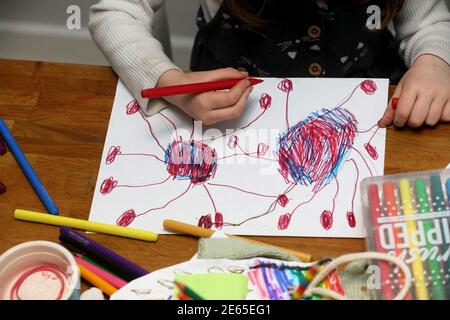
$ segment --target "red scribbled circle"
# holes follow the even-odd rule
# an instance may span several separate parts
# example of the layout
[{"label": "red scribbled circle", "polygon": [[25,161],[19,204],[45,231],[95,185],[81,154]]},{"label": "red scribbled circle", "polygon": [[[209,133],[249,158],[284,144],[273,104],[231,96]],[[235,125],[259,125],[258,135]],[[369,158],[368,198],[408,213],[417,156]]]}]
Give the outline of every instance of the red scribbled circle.
[{"label": "red scribbled circle", "polygon": [[212,225],[213,225],[211,215],[212,214],[208,214],[203,216],[199,219],[198,226],[204,228],[211,229]]},{"label": "red scribbled circle", "polygon": [[278,229],[281,230],[285,230],[289,226],[291,218],[291,214],[290,213],[286,213],[286,214],[280,216],[279,218],[278,225]]},{"label": "red scribbled circle", "polygon": [[257,152],[257,156],[260,157],[260,156],[264,156],[269,148],[269,146],[263,143],[259,143],[258,145]]},{"label": "red scribbled circle", "polygon": [[361,82],[360,87],[363,91],[365,93],[368,95],[372,95],[376,92],[377,88],[377,87],[374,81],[370,80],[363,80],[365,81]]},{"label": "red scribbled circle", "polygon": [[322,212],[320,219],[320,221],[324,229],[328,230],[331,229],[333,222],[333,215],[330,211],[326,210]]},{"label": "red scribbled circle", "polygon": [[106,159],[106,164],[108,165],[112,163],[115,160],[116,156],[120,154],[120,146],[111,146],[108,152]]},{"label": "red scribbled circle", "polygon": [[175,141],[169,145],[166,151],[166,156],[167,170],[170,175],[178,179],[182,179],[189,178],[193,184],[201,184],[214,176],[217,168],[217,152],[209,146],[199,141],[183,142],[185,141]]},{"label": "red scribbled circle", "polygon": [[364,146],[369,155],[372,159],[377,160],[378,158],[378,154],[376,148],[369,143],[365,143]]},{"label": "red scribbled circle", "polygon": [[109,177],[103,181],[101,186],[100,189],[100,193],[103,195],[109,194],[117,185],[118,183],[119,182],[112,177]]},{"label": "red scribbled circle", "polygon": [[357,127],[357,121],[353,114],[343,108],[337,108],[330,110],[322,109],[321,113],[311,115],[307,120],[301,121],[287,130],[278,140],[278,163],[284,178],[289,176],[296,182],[303,185],[307,185],[314,184],[313,192],[317,192],[333,178],[345,160],[347,152],[353,145],[356,137]]},{"label": "red scribbled circle", "polygon": [[116,220],[116,224],[119,226],[123,226],[124,227],[130,225],[136,217],[136,214],[134,210],[132,209],[126,211]]},{"label": "red scribbled circle", "polygon": [[239,139],[236,135],[232,135],[229,137],[228,146],[231,149],[235,149],[239,141]]},{"label": "red scribbled circle", "polygon": [[260,98],[259,102],[262,109],[267,110],[271,105],[272,99],[270,95],[266,93],[263,93]]},{"label": "red scribbled circle", "polygon": [[130,102],[126,105],[126,114],[129,115],[133,114],[139,111],[140,107],[136,100],[134,100]]},{"label": "red scribbled circle", "polygon": [[280,194],[277,200],[278,204],[279,204],[283,207],[285,207],[287,204],[289,200],[288,199],[286,195],[284,194],[281,195]]},{"label": "red scribbled circle", "polygon": [[278,85],[278,89],[279,89],[284,92],[287,93],[291,92],[293,89],[293,85],[292,81],[288,79],[283,79]]},{"label": "red scribbled circle", "polygon": [[217,229],[221,229],[223,226],[223,217],[222,213],[218,212],[216,212],[215,215],[214,221],[215,226]]},{"label": "red scribbled circle", "polygon": [[347,211],[347,220],[350,227],[353,228],[356,226],[356,221],[354,213],[350,211]]}]

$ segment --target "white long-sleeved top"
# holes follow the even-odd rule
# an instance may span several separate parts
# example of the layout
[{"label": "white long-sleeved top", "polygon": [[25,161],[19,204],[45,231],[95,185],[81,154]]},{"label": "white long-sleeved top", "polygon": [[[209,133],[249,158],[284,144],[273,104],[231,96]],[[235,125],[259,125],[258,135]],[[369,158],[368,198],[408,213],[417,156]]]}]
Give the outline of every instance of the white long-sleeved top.
[{"label": "white long-sleeved top", "polygon": [[[89,30],[94,40],[122,81],[136,99],[147,115],[155,114],[168,105],[162,100],[158,99],[150,101],[140,97],[141,89],[154,87],[162,74],[171,69],[179,69],[164,53],[161,43],[152,36],[152,24],[155,12],[162,6],[164,0],[101,0],[98,4],[91,7],[90,14]],[[443,0],[406,0],[404,5],[393,20],[396,38],[400,44],[400,54],[409,68],[418,56],[428,53],[438,56],[450,64],[450,14]],[[199,0],[207,22],[214,17],[221,5],[223,0]]]}]

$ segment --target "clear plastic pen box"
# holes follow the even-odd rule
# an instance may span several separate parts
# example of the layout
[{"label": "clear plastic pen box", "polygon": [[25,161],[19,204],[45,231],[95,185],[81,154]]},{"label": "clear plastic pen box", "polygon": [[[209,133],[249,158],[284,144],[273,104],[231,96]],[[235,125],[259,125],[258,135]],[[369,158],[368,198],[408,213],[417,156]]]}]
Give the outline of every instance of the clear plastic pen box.
[{"label": "clear plastic pen box", "polygon": [[[446,169],[373,177],[364,179],[361,184],[361,192],[367,236],[366,238],[367,250],[386,253],[397,256],[405,262],[410,268],[413,281],[406,299],[429,300],[450,300],[450,203],[450,170]],[[392,299],[405,284],[401,270],[390,263],[378,261],[371,266],[370,280],[368,284],[378,299]]]}]

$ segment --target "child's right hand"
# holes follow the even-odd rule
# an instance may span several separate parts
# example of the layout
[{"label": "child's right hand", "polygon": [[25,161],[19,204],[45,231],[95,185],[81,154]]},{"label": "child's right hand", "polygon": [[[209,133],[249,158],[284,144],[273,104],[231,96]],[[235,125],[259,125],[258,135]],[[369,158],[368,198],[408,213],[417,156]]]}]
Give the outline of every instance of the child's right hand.
[{"label": "child's right hand", "polygon": [[155,87],[161,87],[170,86],[193,83],[232,79],[243,79],[228,91],[215,91],[196,94],[168,96],[163,98],[167,101],[177,106],[195,119],[201,121],[206,125],[210,125],[215,123],[240,117],[246,105],[246,103],[252,89],[250,82],[246,79],[249,73],[230,68],[225,68],[210,71],[198,72],[184,72],[176,70],[169,70],[162,75]]}]

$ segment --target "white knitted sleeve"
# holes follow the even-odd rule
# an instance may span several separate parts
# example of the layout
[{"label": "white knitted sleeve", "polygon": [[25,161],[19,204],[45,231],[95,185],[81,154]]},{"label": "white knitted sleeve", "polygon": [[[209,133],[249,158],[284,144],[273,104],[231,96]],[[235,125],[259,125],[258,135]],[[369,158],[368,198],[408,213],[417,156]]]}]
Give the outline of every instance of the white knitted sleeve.
[{"label": "white knitted sleeve", "polygon": [[151,115],[158,112],[165,107],[165,103],[159,99],[150,101],[141,97],[140,93],[142,89],[154,87],[161,75],[169,69],[178,69],[164,53],[161,43],[152,36],[152,24],[155,12],[161,7],[163,0],[101,0],[98,4],[91,6],[90,11],[89,29],[93,39],[122,81],[132,94],[147,115]]},{"label": "white knitted sleeve", "polygon": [[394,21],[397,37],[400,42],[400,54],[409,68],[412,65],[415,59],[419,56],[426,53],[433,54],[441,58],[450,64],[450,14],[445,4],[444,0],[405,0],[404,6],[397,15]]}]

